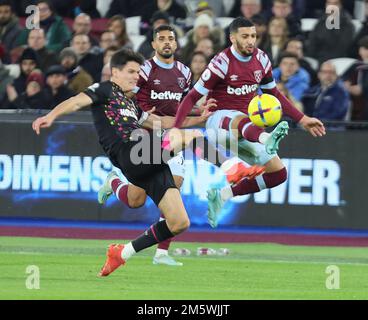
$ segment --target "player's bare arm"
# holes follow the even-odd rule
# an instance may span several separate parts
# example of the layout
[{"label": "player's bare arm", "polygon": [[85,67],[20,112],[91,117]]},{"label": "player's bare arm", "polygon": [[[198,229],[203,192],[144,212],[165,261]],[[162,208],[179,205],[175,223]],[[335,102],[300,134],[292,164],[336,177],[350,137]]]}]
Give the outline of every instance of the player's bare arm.
[{"label": "player's bare arm", "polygon": [[56,119],[63,115],[69,114],[77,111],[84,107],[89,106],[92,102],[90,97],[84,93],[80,93],[75,96],[68,99],[61,103],[46,115],[38,118],[32,123],[32,127],[35,132],[39,135],[40,133],[40,129],[50,127]]},{"label": "player's bare arm", "polygon": [[299,122],[300,125],[306,130],[314,137],[321,137],[325,135],[326,134],[326,130],[323,123],[318,119],[304,115],[300,121]]}]

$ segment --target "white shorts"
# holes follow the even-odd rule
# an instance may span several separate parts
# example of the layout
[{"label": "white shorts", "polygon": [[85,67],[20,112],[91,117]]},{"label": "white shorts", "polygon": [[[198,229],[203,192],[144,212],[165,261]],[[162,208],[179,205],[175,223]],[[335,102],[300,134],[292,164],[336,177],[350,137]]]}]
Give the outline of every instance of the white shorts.
[{"label": "white shorts", "polygon": [[167,163],[169,165],[171,172],[173,176],[179,176],[183,178],[184,178],[185,174],[185,169],[183,153],[181,150],[174,158],[170,159]]},{"label": "white shorts", "polygon": [[[236,141],[231,132],[227,130],[221,128],[222,123],[224,118],[227,117],[233,119],[239,116],[244,116],[245,114],[239,111],[231,110],[218,110],[213,113],[207,120],[206,124],[206,128],[208,136],[209,141],[215,144],[219,144],[225,147],[230,144],[232,147],[231,149],[240,159],[251,165],[255,164],[264,165],[273,158],[277,156],[277,154],[271,155],[267,153],[263,144],[256,142],[251,142],[247,140],[243,139]],[[234,146],[238,146],[234,150]],[[230,124],[231,128],[231,126],[231,119]],[[236,150],[238,153],[236,154]]]}]

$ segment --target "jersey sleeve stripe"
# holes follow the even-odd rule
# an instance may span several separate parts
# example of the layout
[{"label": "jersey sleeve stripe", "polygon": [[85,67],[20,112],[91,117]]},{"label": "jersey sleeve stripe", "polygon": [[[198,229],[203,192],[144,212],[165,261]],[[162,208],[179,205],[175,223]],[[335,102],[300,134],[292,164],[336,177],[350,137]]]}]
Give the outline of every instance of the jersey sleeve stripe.
[{"label": "jersey sleeve stripe", "polygon": [[148,78],[152,69],[152,65],[151,64],[149,61],[147,61],[141,66],[141,70],[140,74],[143,73],[144,73],[146,77],[145,80],[147,81]]},{"label": "jersey sleeve stripe", "polygon": [[259,87],[262,89],[272,89],[276,87],[276,82],[273,80],[272,82],[265,84],[264,84]]},{"label": "jersey sleeve stripe", "polygon": [[[229,65],[226,61],[219,57],[220,58],[214,59],[209,63],[211,63],[219,69],[225,75],[227,74]],[[221,61],[218,61],[219,60]]]},{"label": "jersey sleeve stripe", "polygon": [[222,79],[226,78],[224,77],[226,76],[211,63],[208,66],[209,70],[213,72],[215,74]]},{"label": "jersey sleeve stripe", "polygon": [[195,84],[194,89],[202,95],[204,95],[204,96],[208,94],[209,90],[204,87],[200,82],[202,81],[200,80]]},{"label": "jersey sleeve stripe", "polygon": [[145,81],[148,81],[148,77],[147,76],[143,71],[142,69],[139,74]]},{"label": "jersey sleeve stripe", "polygon": [[265,69],[265,74],[267,74],[268,73],[270,69],[272,64],[271,64],[270,60]]}]

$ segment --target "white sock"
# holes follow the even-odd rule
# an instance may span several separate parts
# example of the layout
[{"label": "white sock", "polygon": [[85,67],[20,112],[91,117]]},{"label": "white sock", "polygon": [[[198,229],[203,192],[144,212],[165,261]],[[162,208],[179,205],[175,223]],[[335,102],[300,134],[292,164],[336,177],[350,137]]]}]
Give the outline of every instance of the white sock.
[{"label": "white sock", "polygon": [[162,249],[157,248],[155,256],[156,257],[163,255],[168,255],[168,250]]},{"label": "white sock", "polygon": [[259,141],[261,144],[265,144],[270,136],[272,135],[266,132],[262,132],[259,137]]},{"label": "white sock", "polygon": [[230,199],[234,197],[232,190],[230,186],[227,186],[223,187],[220,191],[221,199],[225,202]]},{"label": "white sock", "polygon": [[130,242],[126,245],[125,245],[121,253],[121,257],[126,261],[127,260],[133,255],[136,253],[136,252],[133,247],[131,242]]}]

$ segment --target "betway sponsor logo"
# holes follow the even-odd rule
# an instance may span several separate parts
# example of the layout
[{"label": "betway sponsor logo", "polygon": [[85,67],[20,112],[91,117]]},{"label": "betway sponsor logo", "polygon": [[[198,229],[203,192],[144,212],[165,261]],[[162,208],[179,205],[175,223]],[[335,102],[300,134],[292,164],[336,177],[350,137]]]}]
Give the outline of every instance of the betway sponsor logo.
[{"label": "betway sponsor logo", "polygon": [[154,100],[175,100],[180,101],[182,97],[182,93],[177,93],[169,91],[162,92],[158,93],[153,90],[151,90],[151,99]]},{"label": "betway sponsor logo", "polygon": [[256,84],[252,85],[244,85],[240,88],[234,88],[230,86],[227,87],[227,93],[231,95],[236,95],[240,96],[241,95],[245,95],[256,91],[258,87],[258,85]]}]

